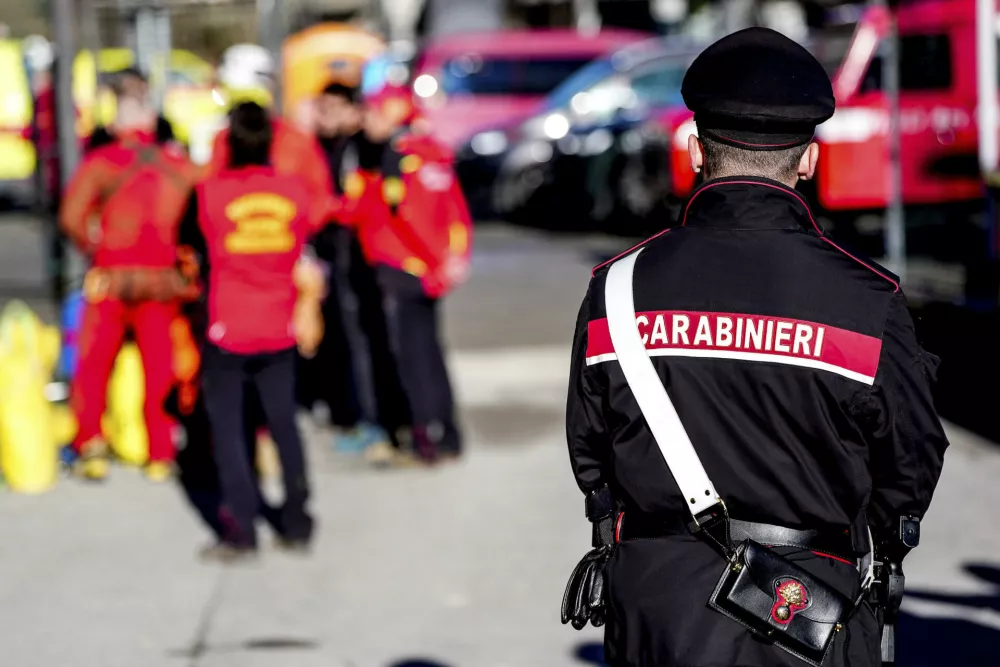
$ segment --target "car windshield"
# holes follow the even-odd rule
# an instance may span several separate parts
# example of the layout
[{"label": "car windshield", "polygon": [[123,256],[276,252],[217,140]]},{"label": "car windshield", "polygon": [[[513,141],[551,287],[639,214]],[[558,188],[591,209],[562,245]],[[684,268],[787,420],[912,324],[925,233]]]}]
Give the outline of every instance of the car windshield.
[{"label": "car windshield", "polygon": [[602,58],[592,62],[576,72],[557,87],[545,100],[544,107],[547,111],[567,107],[575,95],[580,92],[587,90],[613,74],[615,69],[610,58]]},{"label": "car windshield", "polygon": [[512,95],[543,96],[548,94],[571,75],[589,62],[590,58],[584,57],[539,58],[526,55],[517,57],[482,56],[473,52],[447,60],[442,68],[441,90],[449,96],[474,95]]},{"label": "car windshield", "polygon": [[684,104],[681,92],[681,86],[690,61],[689,59],[671,58],[657,60],[636,70],[631,77],[631,86],[641,103],[647,107],[660,108]]},{"label": "car windshield", "polygon": [[611,59],[604,58],[592,63],[571,77],[546,98],[543,109],[547,111],[570,108],[577,112],[581,106],[592,110],[600,108],[614,109],[627,102],[627,98],[631,97],[645,108],[661,108],[683,104],[680,87],[691,58],[682,56],[661,56],[636,65],[626,71],[620,71],[615,68]]}]

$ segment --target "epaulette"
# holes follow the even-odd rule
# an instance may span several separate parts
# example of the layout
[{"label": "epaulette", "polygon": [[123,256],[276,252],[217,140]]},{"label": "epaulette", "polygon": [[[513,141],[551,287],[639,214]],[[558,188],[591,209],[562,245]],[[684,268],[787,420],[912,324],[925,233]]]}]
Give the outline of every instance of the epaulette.
[{"label": "epaulette", "polygon": [[666,228],[615,256],[596,266],[592,270],[592,277],[595,277],[598,272],[608,267],[618,260],[626,256],[657,238],[664,235],[671,230]]},{"label": "epaulette", "polygon": [[867,257],[851,251],[840,244],[832,240],[825,234],[819,237],[826,243],[844,255],[865,267],[891,284],[896,292],[900,292],[900,278],[889,270]]}]

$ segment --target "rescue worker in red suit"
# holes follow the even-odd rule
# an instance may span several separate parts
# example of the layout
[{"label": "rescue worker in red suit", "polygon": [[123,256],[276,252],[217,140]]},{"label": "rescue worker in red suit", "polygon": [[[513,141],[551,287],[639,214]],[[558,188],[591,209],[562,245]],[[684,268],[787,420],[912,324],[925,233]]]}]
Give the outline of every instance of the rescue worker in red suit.
[{"label": "rescue worker in red suit", "polygon": [[213,451],[221,482],[223,531],[220,542],[203,552],[205,558],[227,561],[251,555],[258,549],[254,522],[264,507],[245,441],[244,408],[248,382],[255,388],[279,455],[285,490],[285,501],[278,524],[284,546],[307,547],[312,539],[313,521],[306,509],[308,486],[303,449],[295,418],[295,363],[299,320],[295,319],[297,292],[295,276],[307,240],[327,222],[334,201],[318,196],[306,180],[270,167],[274,127],[259,104],[243,103],[231,113],[231,131],[226,134],[229,167],[198,185],[188,210],[196,216],[202,240],[192,240],[192,247],[200,248],[208,268],[208,322],[202,369],[202,390],[212,429]]},{"label": "rescue worker in red suit", "polygon": [[428,135],[412,130],[415,112],[409,90],[387,86],[365,100],[364,138],[359,147],[359,168],[345,183],[347,215],[340,216],[355,224],[366,259],[374,266],[382,293],[389,332],[413,422],[413,452],[420,461],[429,462],[457,457],[461,451],[461,438],[455,422],[452,392],[439,337],[438,316],[440,299],[467,278],[471,245],[471,224],[467,206],[453,171],[451,154]]},{"label": "rescue worker in red suit", "polygon": [[[319,143],[315,138],[300,131],[289,123],[278,117],[271,117],[271,122],[273,138],[270,159],[270,164],[278,174],[289,175],[296,175],[305,180],[309,188],[324,197],[332,194],[332,188],[330,170]],[[215,175],[228,167],[230,157],[229,128],[225,128],[216,136],[208,169],[208,175]]]},{"label": "rescue worker in red suit", "polygon": [[117,88],[117,112],[112,142],[89,153],[67,188],[60,212],[61,229],[92,262],[83,287],[86,304],[79,336],[79,364],[72,390],[71,403],[80,427],[73,445],[80,457],[77,468],[86,479],[102,480],[108,472],[107,448],[102,436],[101,418],[105,411],[107,384],[117,355],[127,333],[134,337],[142,356],[145,380],[145,420],[149,438],[149,459],[144,470],[149,478],[160,482],[170,476],[174,457],[173,422],[162,407],[173,382],[171,324],[179,311],[179,301],[191,297],[192,286],[177,269],[177,230],[197,174],[194,166],[177,150],[156,144],[156,114],[146,99]]}]

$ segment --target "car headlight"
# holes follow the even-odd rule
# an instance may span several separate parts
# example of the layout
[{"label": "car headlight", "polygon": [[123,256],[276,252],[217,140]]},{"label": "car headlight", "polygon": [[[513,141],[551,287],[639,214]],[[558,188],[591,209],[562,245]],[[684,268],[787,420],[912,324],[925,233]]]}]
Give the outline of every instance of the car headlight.
[{"label": "car headlight", "polygon": [[493,156],[504,152],[508,146],[508,140],[506,134],[501,131],[497,130],[478,133],[471,139],[470,146],[473,152],[482,156]]},{"label": "car headlight", "polygon": [[419,97],[425,99],[433,97],[438,92],[440,87],[436,78],[429,74],[422,74],[416,78],[413,84],[413,92]]},{"label": "car headlight", "polygon": [[558,140],[564,137],[569,133],[570,127],[569,119],[564,114],[556,112],[551,114],[544,119],[542,128],[546,137],[552,140]]}]

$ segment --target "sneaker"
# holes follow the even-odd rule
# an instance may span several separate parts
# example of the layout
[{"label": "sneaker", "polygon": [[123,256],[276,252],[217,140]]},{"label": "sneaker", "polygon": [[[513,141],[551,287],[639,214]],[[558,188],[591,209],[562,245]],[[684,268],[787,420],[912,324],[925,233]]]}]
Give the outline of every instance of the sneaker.
[{"label": "sneaker", "polygon": [[211,563],[232,564],[253,561],[258,555],[258,550],[256,545],[244,545],[221,541],[203,548],[199,553],[199,558],[204,562]]},{"label": "sneaker", "polygon": [[311,538],[292,538],[279,535],[275,537],[274,543],[276,548],[282,551],[298,555],[309,555],[312,550],[312,542]]},{"label": "sneaker", "polygon": [[382,470],[389,469],[411,469],[432,467],[433,462],[423,458],[411,451],[399,449],[390,445],[373,447],[365,452],[365,461],[374,468]]},{"label": "sneaker", "polygon": [[387,446],[391,447],[390,439],[385,430],[378,426],[367,422],[362,422],[353,428],[337,434],[334,438],[334,448],[338,453],[349,454],[356,454],[367,453],[371,448]]},{"label": "sneaker", "polygon": [[144,475],[150,481],[156,483],[162,483],[167,481],[173,477],[174,470],[172,464],[167,461],[151,461],[144,466]]},{"label": "sneaker", "polygon": [[59,462],[61,474],[65,476],[73,474],[77,463],[80,457],[71,445],[66,445],[60,448],[59,455]]},{"label": "sneaker", "polygon": [[390,466],[396,461],[402,452],[387,442],[380,442],[372,445],[366,448],[363,453],[365,462],[377,467]]},{"label": "sneaker", "polygon": [[78,457],[74,465],[74,472],[80,477],[88,481],[100,482],[107,478],[110,468],[110,462],[107,445],[101,437],[95,437],[83,444]]},{"label": "sneaker", "polygon": [[444,451],[438,453],[436,461],[441,464],[457,463],[461,460],[462,456],[461,452],[457,451]]}]

